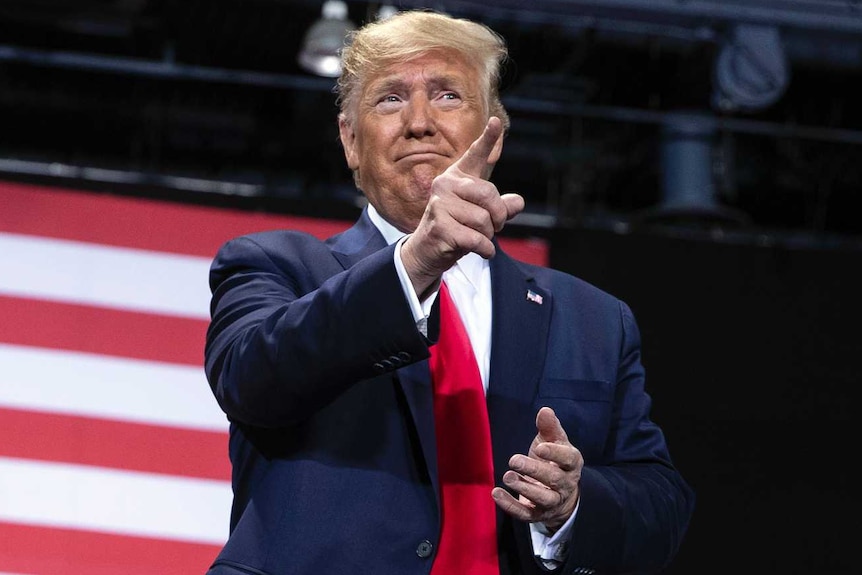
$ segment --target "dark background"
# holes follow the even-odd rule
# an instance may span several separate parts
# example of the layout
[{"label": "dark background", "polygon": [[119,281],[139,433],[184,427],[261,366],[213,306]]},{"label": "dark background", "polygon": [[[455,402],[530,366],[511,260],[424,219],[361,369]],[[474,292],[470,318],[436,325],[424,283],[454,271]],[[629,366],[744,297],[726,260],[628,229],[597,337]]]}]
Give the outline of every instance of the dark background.
[{"label": "dark background", "polygon": [[[494,179],[502,190],[519,192],[528,199],[528,212],[519,223],[545,228],[632,224],[667,217],[665,174],[694,175],[685,163],[663,163],[664,126],[677,125],[700,132],[712,147],[703,169],[711,175],[698,218],[759,231],[859,236],[861,227],[854,208],[862,181],[862,5],[851,0],[583,0],[397,1],[393,7],[431,6],[488,23],[507,38],[512,56],[504,76],[503,97],[514,123]],[[236,204],[252,208],[311,211],[329,215],[362,202],[353,187],[337,139],[333,80],[307,74],[295,63],[305,33],[321,13],[321,0],[2,0],[0,6],[0,174],[16,179],[43,178],[130,191],[138,184],[146,195],[159,188],[171,199]],[[778,54],[766,44],[734,40],[741,26],[773,31],[782,38]],[[357,25],[376,17],[382,3],[348,1],[349,17]]]},{"label": "dark background", "polygon": [[[853,413],[860,383],[855,360],[862,350],[858,332],[862,227],[857,210],[862,176],[862,3],[848,0],[622,0],[444,1],[391,3],[397,8],[427,6],[483,21],[507,37],[511,53],[502,94],[513,124],[493,180],[501,190],[523,193],[529,208],[504,231],[511,236],[537,236],[550,242],[552,266],[574,273],[628,301],[639,320],[655,419],[665,428],[675,461],[698,491],[698,510],[672,573],[854,573],[853,525],[859,524],[859,496],[849,483],[856,453]],[[301,71],[295,61],[306,30],[321,15],[321,1],[303,0],[1,0],[0,15],[0,178],[241,209],[350,219],[362,206],[338,145],[332,80]],[[358,25],[375,17],[382,3],[349,1],[349,18]],[[677,157],[664,155],[675,143],[684,145]]]},{"label": "dark background", "polygon": [[674,461],[697,492],[697,506],[688,535],[669,573],[854,573],[858,571],[857,530],[862,504],[851,470],[856,468],[859,389],[858,357],[862,347],[858,326],[862,280],[857,272],[861,256],[858,250],[824,249],[787,243],[768,245],[644,233],[624,235],[600,231],[583,230],[559,233],[552,244],[552,265],[576,274],[625,299],[631,305],[641,328],[648,389],[654,400],[653,418],[664,427]]}]

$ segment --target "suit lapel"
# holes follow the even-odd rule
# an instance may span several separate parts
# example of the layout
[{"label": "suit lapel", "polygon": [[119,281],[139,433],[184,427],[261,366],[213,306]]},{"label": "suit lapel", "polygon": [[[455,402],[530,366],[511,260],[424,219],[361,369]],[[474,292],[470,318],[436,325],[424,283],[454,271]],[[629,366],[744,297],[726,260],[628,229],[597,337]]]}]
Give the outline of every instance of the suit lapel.
[{"label": "suit lapel", "polygon": [[330,246],[333,255],[342,265],[346,270],[364,258],[386,247],[387,243],[381,234],[373,224],[364,209],[357,222],[351,227],[342,233],[328,239],[326,243]]},{"label": "suit lapel", "polygon": [[492,324],[492,348],[487,401],[492,434],[495,480],[500,485],[502,475],[508,468],[508,459],[516,453],[526,453],[536,432],[534,406],[540,376],[544,366],[551,313],[553,302],[551,293],[537,286],[533,277],[529,275],[513,260],[498,249],[497,255],[491,261],[493,315]]},{"label": "suit lapel", "polygon": [[437,473],[437,459],[433,399],[433,392],[428,359],[398,369],[398,378],[401,385],[415,424],[423,454],[435,494],[439,494],[439,485]]}]

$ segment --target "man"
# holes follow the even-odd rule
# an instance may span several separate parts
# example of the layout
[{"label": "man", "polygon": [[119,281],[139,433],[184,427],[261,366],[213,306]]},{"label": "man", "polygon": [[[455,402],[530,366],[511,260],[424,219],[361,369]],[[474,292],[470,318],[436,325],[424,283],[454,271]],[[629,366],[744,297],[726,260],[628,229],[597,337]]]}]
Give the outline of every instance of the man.
[{"label": "man", "polygon": [[[352,228],[324,242],[296,231],[261,232],[230,241],[219,252],[211,268],[212,318],[206,346],[206,372],[215,396],[231,422],[230,452],[234,492],[230,537],[209,574],[431,575],[658,572],[674,558],[692,513],[693,493],[672,465],[661,430],[650,420],[636,324],[626,304],[569,275],[513,261],[495,245],[494,235],[525,206],[520,195],[499,193],[488,177],[501,154],[508,120],[496,88],[506,51],[504,41],[484,26],[427,11],[410,11],[362,27],[345,47],[339,85],[339,127],[346,160],[369,204]],[[466,407],[458,402],[471,391],[444,392],[444,387],[474,380],[481,400]],[[452,360],[447,350],[467,351],[467,360]],[[443,370],[459,370],[469,362],[473,365],[448,380]]]}]

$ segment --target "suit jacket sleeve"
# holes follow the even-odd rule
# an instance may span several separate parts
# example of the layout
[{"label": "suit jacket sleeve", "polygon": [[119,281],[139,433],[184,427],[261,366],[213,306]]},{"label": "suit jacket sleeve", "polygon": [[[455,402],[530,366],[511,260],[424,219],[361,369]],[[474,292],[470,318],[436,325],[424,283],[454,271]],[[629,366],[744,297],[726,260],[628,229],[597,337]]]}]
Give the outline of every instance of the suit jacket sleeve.
[{"label": "suit jacket sleeve", "polygon": [[415,325],[395,270],[392,246],[375,251],[346,267],[333,253],[329,246],[306,234],[291,232],[271,232],[238,238],[224,244],[211,265],[210,283],[213,294],[205,354],[206,374],[218,402],[231,420],[262,427],[279,427],[300,422],[331,401],[352,384],[428,357],[427,345]]},{"label": "suit jacket sleeve", "polygon": [[618,302],[622,339],[617,381],[614,393],[611,431],[605,446],[605,455],[592,462],[588,456],[580,481],[581,501],[578,516],[573,526],[567,566],[569,572],[578,573],[576,566],[593,566],[600,572],[629,573],[655,573],[664,568],[677,553],[693,510],[694,493],[672,464],[663,433],[649,417],[651,400],[644,388],[645,377],[640,358],[641,352],[639,330],[629,307],[624,302]]}]

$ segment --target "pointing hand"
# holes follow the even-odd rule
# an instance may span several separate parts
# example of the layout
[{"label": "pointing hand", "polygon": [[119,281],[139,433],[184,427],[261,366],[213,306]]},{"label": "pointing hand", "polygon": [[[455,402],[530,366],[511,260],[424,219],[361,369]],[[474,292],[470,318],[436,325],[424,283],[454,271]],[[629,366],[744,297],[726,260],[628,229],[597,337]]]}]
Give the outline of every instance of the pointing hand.
[{"label": "pointing hand", "polygon": [[401,258],[417,292],[421,294],[461,257],[467,253],[474,252],[486,258],[494,257],[495,249],[492,239],[508,221],[524,209],[524,200],[519,194],[499,194],[495,185],[487,180],[493,167],[492,156],[503,134],[502,122],[496,117],[490,117],[483,132],[460,158],[441,174],[434,179],[425,212],[415,231],[402,247]]}]

